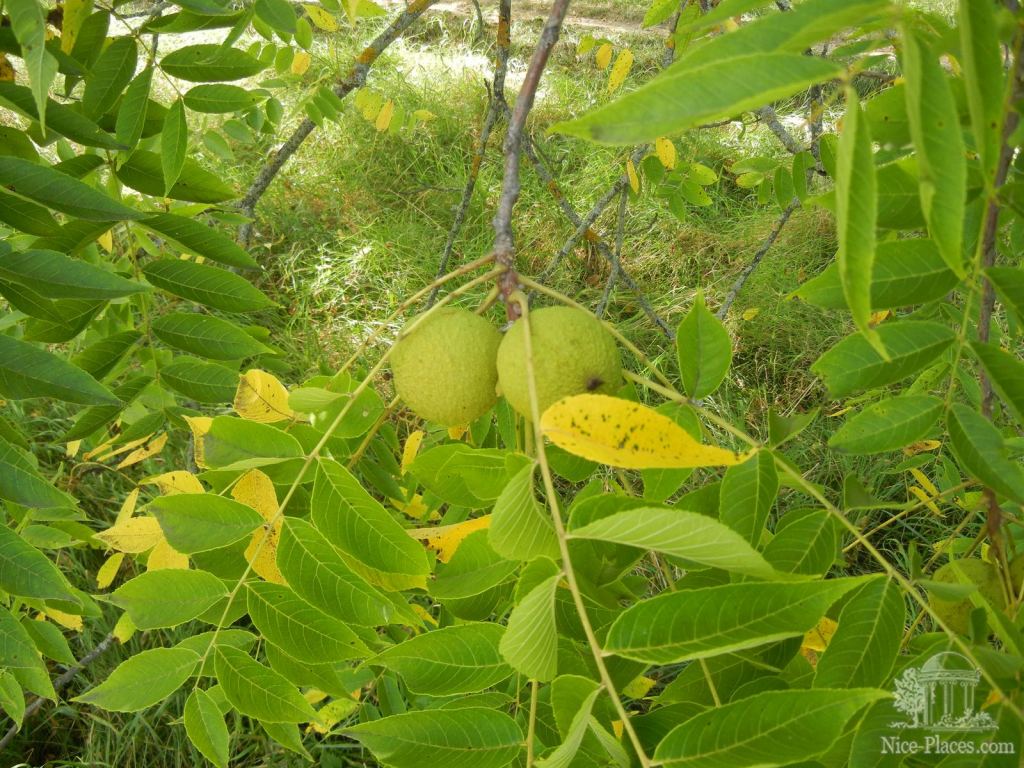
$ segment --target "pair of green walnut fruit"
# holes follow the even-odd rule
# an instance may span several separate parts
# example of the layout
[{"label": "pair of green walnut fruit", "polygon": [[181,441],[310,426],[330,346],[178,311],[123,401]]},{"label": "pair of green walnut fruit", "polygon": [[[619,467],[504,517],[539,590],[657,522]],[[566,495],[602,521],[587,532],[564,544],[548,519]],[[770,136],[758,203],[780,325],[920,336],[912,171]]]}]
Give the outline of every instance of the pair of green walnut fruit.
[{"label": "pair of green walnut fruit", "polygon": [[[989,562],[976,558],[965,558],[947,563],[936,570],[931,579],[939,583],[959,584],[958,569],[966,579],[976,586],[980,594],[997,610],[1001,610],[1007,605],[997,569]],[[946,600],[930,592],[929,603],[938,616],[954,631],[961,634],[968,634],[971,613],[975,606],[969,596],[959,600]],[[1015,590],[1019,590],[1024,579],[1024,553],[1016,556],[1009,564],[1010,580]]]},{"label": "pair of green walnut fruit", "polygon": [[[396,392],[411,410],[426,420],[448,427],[466,426],[487,412],[495,404],[499,392],[524,418],[531,419],[525,348],[525,325],[522,319],[515,322],[504,336],[486,319],[463,308],[443,307],[426,316],[416,316],[405,325],[392,352],[391,364]],[[622,381],[621,362],[615,339],[594,315],[574,307],[552,306],[530,312],[532,356],[539,412],[565,397],[589,392],[611,394],[617,391]]]}]

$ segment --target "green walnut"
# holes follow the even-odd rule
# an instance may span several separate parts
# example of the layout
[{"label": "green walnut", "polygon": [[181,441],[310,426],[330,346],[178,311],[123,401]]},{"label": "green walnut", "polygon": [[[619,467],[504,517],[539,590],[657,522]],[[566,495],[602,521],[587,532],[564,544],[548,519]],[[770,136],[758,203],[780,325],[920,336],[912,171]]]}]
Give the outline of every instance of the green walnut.
[{"label": "green walnut", "polygon": [[488,411],[496,401],[496,358],[501,338],[500,332],[485,319],[463,308],[445,307],[434,312],[410,332],[405,331],[418,321],[420,316],[409,321],[403,329],[392,353],[391,366],[397,393],[407,406],[423,419],[448,427],[467,425]]},{"label": "green walnut", "polygon": [[[1004,595],[1000,584],[998,571],[992,564],[979,559],[967,558],[948,563],[936,570],[930,579],[937,582],[953,584],[962,583],[956,569],[960,571],[966,579],[978,587],[980,593],[994,608],[1001,609],[1005,606]],[[975,606],[969,597],[959,600],[945,600],[929,592],[929,603],[939,617],[953,630],[961,634],[968,634],[970,615]]]},{"label": "green walnut", "polygon": [[[586,393],[613,394],[619,389],[622,376],[619,352],[614,338],[594,315],[573,307],[556,306],[539,309],[530,313],[533,366],[535,375],[539,412],[543,413],[549,406],[565,397]],[[524,322],[519,319],[507,332],[498,350],[497,364],[499,384],[502,393],[512,407],[529,420],[531,415],[527,377]]]}]

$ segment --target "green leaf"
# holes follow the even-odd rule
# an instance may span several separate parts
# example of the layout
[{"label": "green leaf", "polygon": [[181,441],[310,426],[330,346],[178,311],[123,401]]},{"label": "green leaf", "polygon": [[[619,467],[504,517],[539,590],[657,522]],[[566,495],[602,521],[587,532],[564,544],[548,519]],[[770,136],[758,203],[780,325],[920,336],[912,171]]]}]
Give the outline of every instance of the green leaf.
[{"label": "green leaf", "polygon": [[850,309],[854,322],[864,339],[883,356],[887,355],[877,333],[870,325],[872,276],[875,256],[877,215],[877,187],[871,135],[859,103],[859,95],[852,85],[846,91],[847,108],[839,141],[837,156],[836,197],[836,217],[839,245],[836,262],[847,305]]},{"label": "green leaf", "polygon": [[811,367],[811,371],[823,378],[831,396],[838,399],[859,390],[873,389],[900,381],[926,366],[951,344],[956,334],[948,327],[934,322],[901,320],[897,322],[885,323],[877,328],[877,333],[890,359],[884,360],[862,334],[858,333],[845,338],[822,355]]},{"label": "green leaf", "polygon": [[922,439],[930,433],[942,414],[944,403],[939,398],[923,395],[902,395],[875,403],[852,417],[829,439],[829,446],[837,450],[856,455],[865,455],[896,450]]},{"label": "green leaf", "polygon": [[358,481],[343,465],[328,459],[320,459],[312,496],[312,521],[328,540],[344,554],[350,567],[356,566],[356,572],[374,582],[374,575],[395,575],[417,583],[429,573],[429,566],[422,546],[410,537],[390,513],[365,491]]},{"label": "green leaf", "polygon": [[513,672],[504,661],[499,651],[499,645],[505,629],[497,624],[485,623],[468,623],[427,632],[413,637],[387,649],[368,661],[369,665],[386,667],[401,675],[411,692],[422,695],[441,696],[474,693],[493,687],[510,676]]},{"label": "green leaf", "polygon": [[108,299],[145,292],[147,288],[140,283],[126,279],[112,272],[55,251],[45,250],[29,250],[24,252],[14,251],[0,257],[0,276],[24,285],[46,298],[73,298]]},{"label": "green leaf", "polygon": [[208,226],[197,220],[172,214],[157,214],[138,221],[140,226],[155,232],[159,235],[170,240],[187,252],[230,266],[251,269],[259,268],[258,263],[229,237],[221,232]]},{"label": "green leaf", "polygon": [[152,320],[152,332],[162,341],[175,348],[204,357],[217,360],[236,360],[272,351],[235,324],[219,318],[195,313],[173,312]]},{"label": "green leaf", "polygon": [[295,437],[271,425],[254,422],[228,416],[219,416],[214,418],[209,431],[203,436],[201,445],[205,462],[211,469],[248,469],[280,463],[285,460],[304,457],[304,451]]},{"label": "green leaf", "polygon": [[[663,502],[678,491],[694,471],[690,468],[653,468],[640,470],[640,474],[643,481],[644,499],[654,502]],[[669,417],[699,441],[703,439],[700,420],[695,411],[689,406],[672,400],[659,405],[655,410]]]},{"label": "green leaf", "polygon": [[960,48],[958,59],[961,63],[976,148],[981,160],[982,173],[985,179],[993,179],[999,155],[1000,136],[999,131],[1002,122],[1004,83],[1003,60],[994,6],[984,0],[962,0],[958,5],[958,26],[960,37]]},{"label": "green leaf", "polygon": [[994,389],[1019,422],[1024,421],[1024,364],[1016,357],[994,345],[978,342],[969,342],[970,349],[982,364]]},{"label": "green leaf", "polygon": [[841,533],[838,521],[827,510],[809,509],[798,509],[787,513],[777,523],[774,535],[764,549],[764,557],[779,571],[820,576],[828,572],[839,556]]},{"label": "green leaf", "polygon": [[701,399],[713,393],[725,378],[731,363],[732,353],[731,341],[728,333],[721,321],[707,309],[702,293],[698,293],[694,305],[678,327],[676,335],[676,347],[682,381],[687,394],[693,399]]},{"label": "green leaf", "polygon": [[185,106],[194,111],[203,113],[216,114],[223,114],[243,111],[263,102],[267,98],[265,92],[250,91],[235,85],[225,84],[201,84],[193,87],[185,93],[184,98]]},{"label": "green leaf", "polygon": [[257,16],[277,32],[286,35],[291,35],[296,33],[296,15],[292,5],[286,0],[255,0],[254,9]]},{"label": "green leaf", "polygon": [[298,690],[281,675],[256,661],[239,649],[219,645],[216,650],[216,670],[218,680],[223,689],[227,699],[241,714],[271,723],[299,723],[315,720],[316,713]]},{"label": "green leaf", "polygon": [[755,53],[723,59],[715,59],[706,64],[678,71],[667,70],[639,88],[574,120],[555,124],[551,130],[606,144],[630,145],[650,141],[661,136],[679,133],[696,125],[730,117],[739,113],[789,96],[815,83],[831,79],[839,75],[840,67],[823,59],[791,53]]},{"label": "green leaf", "polygon": [[151,629],[176,626],[196,618],[227,595],[224,584],[219,578],[205,571],[185,569],[161,569],[146,572],[126,582],[110,595],[111,602],[125,610],[134,625],[140,629]]},{"label": "green leaf", "polygon": [[160,371],[161,381],[176,391],[197,402],[218,404],[229,403],[233,400],[239,380],[239,373],[227,367],[189,357],[178,358],[172,363]]},{"label": "green leaf", "polygon": [[47,207],[89,221],[112,221],[139,219],[143,214],[116,201],[93,187],[70,177],[52,168],[27,161],[20,158],[0,156],[0,178],[4,178],[4,186],[9,191]]},{"label": "green leaf", "polygon": [[134,148],[138,143],[144,130],[154,69],[149,65],[129,84],[117,113],[115,128],[116,140],[127,147]]},{"label": "green leaf", "polygon": [[260,61],[241,50],[216,44],[195,44],[179,48],[165,55],[159,64],[165,72],[173,77],[192,82],[217,82],[238,80],[254,76],[266,68]]},{"label": "green leaf", "polygon": [[755,765],[776,766],[793,764],[816,757],[834,744],[843,732],[846,724],[857,712],[872,702],[890,696],[887,692],[875,689],[818,690],[769,691],[738,700],[699,714],[673,729],[658,746],[654,756],[658,764],[673,768],[742,768]]},{"label": "green leaf", "polygon": [[552,681],[557,674],[557,661],[558,639],[555,617],[555,594],[562,576],[560,571],[533,588],[510,613],[506,630],[499,644],[501,654],[510,665],[525,677],[543,682]]},{"label": "green leaf", "polygon": [[214,699],[205,690],[194,688],[184,706],[183,721],[189,739],[199,752],[218,768],[227,768],[229,759],[229,733],[223,716]]},{"label": "green leaf", "polygon": [[41,477],[29,457],[5,439],[0,438],[0,499],[33,508],[74,507],[77,503],[74,497],[59,490]]},{"label": "green leaf", "polygon": [[43,619],[32,619],[27,616],[23,616],[21,622],[36,646],[43,655],[60,663],[70,665],[76,664],[76,659],[70,647],[59,626]]},{"label": "green leaf", "polygon": [[263,522],[263,518],[252,508],[228,498],[214,494],[192,493],[158,497],[150,503],[149,508],[153,516],[157,518],[169,544],[180,553],[189,554],[206,551],[229,545],[251,533]]},{"label": "green leaf", "polygon": [[6,525],[0,525],[0,587],[6,592],[17,597],[66,601],[77,604],[79,600],[71,590],[69,583],[57,567],[40,551],[28,543]]},{"label": "green leaf", "polygon": [[363,657],[369,654],[368,649],[344,623],[304,601],[288,587],[264,582],[248,583],[248,611],[255,626],[268,641],[276,645],[298,661],[323,663]]},{"label": "green leaf", "polygon": [[409,472],[427,489],[449,503],[474,509],[488,507],[496,501],[511,478],[519,472],[528,461],[525,456],[494,449],[477,449],[462,443],[453,443],[435,447],[421,453],[409,467]]},{"label": "green leaf", "polygon": [[779,480],[772,454],[767,451],[760,451],[745,462],[728,468],[723,478],[720,496],[719,519],[752,545],[759,546],[771,509],[779,491]]},{"label": "green leaf", "polygon": [[[47,98],[45,107],[46,127],[76,142],[87,146],[111,149],[124,149],[125,147],[108,134],[101,130],[95,123],[71,108]],[[29,119],[39,121],[39,112],[32,93],[29,88],[9,82],[0,82],[0,102]]]},{"label": "green leaf", "polygon": [[32,639],[23,626],[7,608],[0,607],[0,668],[8,668],[19,682],[21,686],[46,698],[56,700],[56,694],[50,681],[46,666],[39,654]]},{"label": "green leaf", "polygon": [[180,97],[172,103],[165,116],[161,137],[161,166],[164,184],[164,195],[169,196],[183,169],[188,149],[188,127],[184,103]]},{"label": "green leaf", "polygon": [[129,350],[142,338],[142,334],[135,330],[128,330],[110,335],[90,345],[77,354],[71,359],[71,363],[84,370],[90,375],[98,379],[102,379],[109,374]]},{"label": "green leaf", "polygon": [[[929,302],[943,297],[959,283],[959,279],[948,267],[931,240],[919,238],[883,242],[877,246],[871,281],[871,310],[888,309]],[[837,265],[834,261],[819,275],[803,284],[793,295],[799,297],[813,305],[830,309],[841,309],[847,306]]]},{"label": "green leaf", "polygon": [[[182,259],[161,259],[146,265],[142,270],[150,283],[180,297],[224,311],[238,313],[255,311],[273,306],[273,302],[246,279],[226,270]],[[4,261],[0,258],[0,271]]]},{"label": "green leaf", "polygon": [[5,192],[0,191],[0,221],[23,232],[39,236],[46,236],[60,226],[52,214],[44,207]]},{"label": "green leaf", "polygon": [[51,84],[57,72],[57,63],[53,56],[46,50],[46,21],[41,4],[35,0],[7,0],[5,7],[16,39],[21,49],[21,56],[25,63],[31,90],[37,109],[41,127],[45,132],[46,109],[48,101],[47,96]]},{"label": "green leaf", "polygon": [[531,462],[519,470],[506,485],[495,503],[491,523],[488,529],[488,540],[494,551],[507,560],[529,560],[539,556],[558,558],[560,552],[557,538],[550,517],[534,496],[533,479],[535,464]]},{"label": "green leaf", "polygon": [[831,605],[848,591],[864,583],[865,577],[794,583],[777,582],[759,583],[748,582],[662,594],[635,604],[619,615],[609,631],[605,646],[607,652],[653,664],[665,664],[709,657],[755,647],[786,638],[800,636],[812,628]]},{"label": "green leaf", "polygon": [[[201,167],[198,163],[190,158],[186,158],[180,175],[167,196],[176,200],[203,203],[218,203],[233,199],[236,195],[235,190],[226,181]],[[126,161],[117,166],[115,174],[120,181],[134,190],[156,197],[164,197],[166,189],[163,174],[161,156],[153,152],[137,150]],[[197,226],[203,226],[197,222]]]},{"label": "green leaf", "polygon": [[487,592],[510,580],[520,567],[519,561],[507,560],[498,555],[488,543],[488,531],[481,530],[472,533],[464,539],[449,562],[438,564],[434,580],[429,585],[431,595],[443,601],[470,598]]},{"label": "green leaf", "polygon": [[115,405],[120,401],[106,388],[86,373],[53,354],[22,341],[0,334],[0,395],[13,399],[52,397],[66,402],[90,405]]},{"label": "green leaf", "polygon": [[774,570],[754,548],[735,530],[708,516],[675,508],[640,507],[617,513],[571,531],[568,537],[572,539],[593,539],[636,547],[686,559],[707,566],[762,578],[771,578],[776,575]]},{"label": "green leaf", "polygon": [[477,707],[413,711],[363,723],[343,729],[342,733],[356,739],[371,751],[378,760],[393,768],[419,768],[444,765],[448,768],[503,768],[519,756],[523,747],[523,734],[518,724],[504,712]]},{"label": "green leaf", "polygon": [[76,697],[72,701],[95,705],[109,711],[136,712],[163,701],[178,689],[190,676],[199,660],[198,654],[191,650],[179,648],[153,648],[141,652],[121,663],[103,683]]},{"label": "green leaf", "polygon": [[906,79],[907,112],[918,161],[921,203],[931,236],[949,267],[959,276],[965,275],[962,250],[967,174],[967,162],[957,107],[948,77],[937,57],[913,29],[904,27],[902,68]]},{"label": "green leaf", "polygon": [[952,451],[963,468],[972,476],[999,493],[1019,503],[1024,503],[1024,472],[1019,463],[1009,458],[1008,452],[1002,436],[989,420],[974,410],[962,404],[953,404],[947,415],[947,426]]},{"label": "green leaf", "polygon": [[984,271],[986,276],[996,290],[1000,300],[1007,308],[1013,312],[1019,322],[1024,322],[1024,270],[1012,267],[990,267]]},{"label": "green leaf", "polygon": [[0,675],[0,707],[20,730],[23,721],[26,707],[24,695],[20,684],[9,670],[1,670]]},{"label": "green leaf", "polygon": [[553,709],[556,695],[564,687],[573,685],[574,693],[587,692],[582,701],[577,701],[569,724],[564,730],[562,743],[537,763],[538,768],[569,768],[575,758],[586,735],[591,719],[591,713],[595,702],[601,691],[601,686],[589,679],[571,675],[563,675],[552,684],[552,693]]},{"label": "green leaf", "polygon": [[905,606],[903,594],[897,583],[888,579],[878,579],[870,582],[852,594],[840,613],[837,629],[819,660],[815,671],[814,688],[846,689],[884,685],[888,681],[890,672],[899,653],[905,626]]},{"label": "green leaf", "polygon": [[305,520],[285,516],[278,545],[277,564],[288,585],[302,598],[321,610],[355,624],[374,627],[389,624],[395,619],[396,607],[382,594],[349,569],[337,551],[315,527]]},{"label": "green leaf", "polygon": [[92,434],[101,427],[109,423],[151,382],[152,378],[146,375],[137,375],[128,379],[114,390],[114,396],[120,400],[119,405],[93,407],[81,412],[76,419],[75,424],[63,435],[63,440],[68,441],[85,438]]},{"label": "green leaf", "polygon": [[115,103],[134,75],[138,59],[138,47],[133,37],[127,35],[114,38],[109,45],[104,48],[85,81],[85,87],[82,97],[82,104],[85,114],[89,117],[95,119],[107,113]]},{"label": "green leaf", "polygon": [[313,757],[303,745],[303,735],[298,725],[287,723],[270,723],[261,721],[260,725],[269,736],[282,747],[298,754],[313,763]]}]

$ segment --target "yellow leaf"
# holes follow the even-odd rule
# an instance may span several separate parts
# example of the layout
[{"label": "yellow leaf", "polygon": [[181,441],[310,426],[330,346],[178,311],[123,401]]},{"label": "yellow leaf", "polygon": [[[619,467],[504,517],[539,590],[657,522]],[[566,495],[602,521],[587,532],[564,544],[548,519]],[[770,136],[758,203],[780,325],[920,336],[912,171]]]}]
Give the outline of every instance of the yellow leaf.
[{"label": "yellow leaf", "polygon": [[204,447],[204,437],[209,431],[212,424],[212,418],[203,416],[194,417],[184,416],[183,418],[188,424],[192,433],[194,444],[194,460],[197,467],[202,468],[208,468],[205,462]]},{"label": "yellow leaf", "polygon": [[133,516],[140,493],[140,488],[135,488],[129,494],[123,503],[115,520],[115,525],[119,524]]},{"label": "yellow leaf", "polygon": [[375,129],[379,132],[384,132],[389,128],[394,112],[394,102],[389,99],[383,106],[378,114],[375,121]]},{"label": "yellow leaf", "polygon": [[628,158],[626,162],[626,172],[630,188],[634,194],[639,194],[640,190],[640,183],[635,166],[631,158]]},{"label": "yellow leaf", "polygon": [[646,696],[657,682],[652,678],[641,675],[623,687],[622,692],[625,696],[634,699],[641,699]]},{"label": "yellow leaf", "polygon": [[832,418],[836,418],[841,416],[853,410],[853,406],[848,406],[828,413],[828,417]]},{"label": "yellow leaf", "polygon": [[263,525],[256,529],[245,551],[245,557],[257,574],[268,582],[284,585],[285,581],[276,563],[277,549],[284,520],[278,517],[279,506],[273,483],[265,473],[255,469],[247,472],[236,484],[232,491],[232,496],[238,501],[255,509],[265,521]]},{"label": "yellow leaf", "polygon": [[937,440],[923,440],[912,444],[903,449],[904,454],[910,456],[923,452],[932,451],[941,447],[941,442]]},{"label": "yellow leaf", "polygon": [[318,720],[310,723],[310,729],[317,733],[326,734],[341,721],[353,713],[359,706],[358,702],[349,699],[337,698],[329,702],[317,711]]},{"label": "yellow leaf", "polygon": [[121,552],[116,552],[109,557],[98,570],[96,576],[97,587],[100,589],[105,589],[110,586],[116,576],[125,557],[125,553]]},{"label": "yellow leaf", "polygon": [[290,67],[290,73],[301,76],[307,72],[311,64],[311,56],[307,51],[295,51]]},{"label": "yellow leaf", "polygon": [[447,433],[450,439],[455,440],[460,440],[468,430],[468,426],[453,426],[448,428]]},{"label": "yellow leaf", "polygon": [[164,535],[156,518],[150,517],[131,517],[107,529],[96,534],[95,537],[117,551],[135,554],[147,551],[163,540]]},{"label": "yellow leaf", "polygon": [[562,399],[546,410],[541,418],[541,431],[556,445],[574,454],[606,465],[630,469],[659,468],[686,468],[735,465],[744,462],[751,454],[742,454],[715,446],[702,444],[670,418],[645,405],[605,395],[585,394]]},{"label": "yellow leaf", "polygon": [[677,153],[674,143],[670,140],[664,137],[660,137],[655,139],[655,151],[658,158],[662,164],[667,170],[671,170],[675,169],[677,162]]},{"label": "yellow leaf", "polygon": [[172,495],[186,493],[204,493],[205,490],[198,478],[190,472],[183,470],[177,470],[143,479],[139,484],[156,484],[162,495]]},{"label": "yellow leaf", "polygon": [[444,563],[449,562],[461,543],[467,536],[476,531],[488,528],[491,521],[491,515],[486,515],[481,517],[450,525],[407,530],[408,534],[416,539],[425,540],[428,549],[437,551],[439,560]]},{"label": "yellow leaf", "polygon": [[71,441],[66,444],[66,456],[69,458],[74,458],[79,451],[83,440],[74,440],[76,441]]},{"label": "yellow leaf", "polygon": [[160,540],[149,554],[146,565],[148,571],[171,569],[189,569],[189,557],[177,551],[164,539]]},{"label": "yellow leaf", "polygon": [[623,737],[624,728],[622,720],[616,720],[611,723],[613,732],[617,740],[621,741]]},{"label": "yellow leaf", "polygon": [[112,230],[107,230],[106,232],[97,237],[96,241],[103,249],[109,253],[113,250],[113,243]]},{"label": "yellow leaf", "polygon": [[234,499],[251,507],[259,513],[267,523],[273,521],[278,512],[278,502],[274,486],[269,476],[257,469],[252,469],[245,473],[238,481],[233,488],[231,494]]},{"label": "yellow leaf", "polygon": [[421,605],[417,603],[411,603],[410,606],[413,611],[425,621],[435,626],[439,625],[437,619],[432,615]]},{"label": "yellow leaf", "polygon": [[910,473],[931,496],[940,496],[940,491],[920,469],[916,468],[911,468]]},{"label": "yellow leaf", "polygon": [[168,438],[168,433],[163,433],[146,445],[134,451],[125,458],[116,468],[122,469],[140,462],[153,456],[159,454],[167,442]]},{"label": "yellow leaf", "polygon": [[823,652],[828,646],[838,626],[837,622],[827,617],[822,617],[816,626],[806,633],[803,640],[802,647],[818,652]]},{"label": "yellow leaf", "polygon": [[338,24],[336,19],[330,13],[320,6],[308,4],[303,6],[309,15],[311,22],[323,31],[333,32],[338,30]]},{"label": "yellow leaf", "polygon": [[5,54],[0,53],[0,82],[15,82],[16,74],[13,66]]},{"label": "yellow leaf", "polygon": [[881,323],[891,315],[891,310],[886,309],[886,310],[877,311],[872,313],[869,318],[869,325],[873,327]]},{"label": "yellow leaf", "polygon": [[234,410],[244,419],[265,423],[275,422],[295,418],[295,413],[288,405],[288,390],[276,377],[262,370],[252,369],[241,376],[236,392],[233,404]]},{"label": "yellow leaf", "polygon": [[934,502],[933,497],[928,494],[924,489],[918,486],[910,486],[909,489],[910,493],[924,503],[927,508],[937,516],[943,516],[941,510]]},{"label": "yellow leaf", "polygon": [[112,443],[117,439],[116,437],[99,447],[85,454],[83,458],[87,460],[95,458],[96,461],[101,463],[122,454],[130,451],[146,443],[156,433],[151,433],[141,438],[130,441],[122,445],[115,449],[109,451],[102,456],[98,456],[98,453],[109,448]]},{"label": "yellow leaf", "polygon": [[428,122],[436,119],[436,115],[430,111],[425,109],[418,109],[413,112],[414,117],[423,122]]},{"label": "yellow leaf", "polygon": [[90,16],[93,5],[92,0],[65,0],[63,7],[63,17],[61,27],[61,49],[63,53],[71,53],[85,19]]},{"label": "yellow leaf", "polygon": [[137,629],[127,613],[124,613],[116,623],[111,633],[120,643],[125,644],[135,633]]},{"label": "yellow leaf", "polygon": [[407,501],[403,501],[396,499],[390,499],[392,505],[399,511],[416,520],[422,520],[429,514],[430,508],[424,503],[422,494],[415,494]]},{"label": "yellow leaf", "polygon": [[66,613],[52,608],[47,608],[45,612],[45,616],[57,624],[67,629],[80,632],[83,628],[83,616]]},{"label": "yellow leaf", "polygon": [[303,694],[303,696],[309,704],[315,704],[328,698],[328,694],[320,689],[315,688],[311,688]]},{"label": "yellow leaf", "polygon": [[631,51],[626,49],[619,54],[610,73],[607,88],[609,94],[613,93],[619,89],[632,68],[634,61],[634,57]]},{"label": "yellow leaf", "polygon": [[603,43],[598,49],[595,55],[595,63],[598,68],[602,70],[606,69],[609,65],[611,60],[613,49],[611,43]]},{"label": "yellow leaf", "polygon": [[759,314],[760,310],[759,308],[749,308],[743,312],[741,316],[744,321],[748,321],[752,320]]},{"label": "yellow leaf", "polygon": [[401,473],[404,475],[408,467],[415,458],[426,434],[421,430],[416,430],[407,437],[403,449],[403,453],[401,463]]}]

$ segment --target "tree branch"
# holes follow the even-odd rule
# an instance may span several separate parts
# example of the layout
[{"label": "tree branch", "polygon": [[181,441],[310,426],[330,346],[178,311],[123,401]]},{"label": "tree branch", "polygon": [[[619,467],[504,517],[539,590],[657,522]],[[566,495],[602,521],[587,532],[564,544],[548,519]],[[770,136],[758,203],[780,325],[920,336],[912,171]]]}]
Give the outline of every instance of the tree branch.
[{"label": "tree branch", "polygon": [[620,272],[621,258],[624,243],[625,221],[628,199],[628,188],[623,188],[620,194],[617,218],[617,225],[616,240],[610,274],[602,298],[597,307],[596,312],[597,317],[602,317],[609,302]]},{"label": "tree branch", "polygon": [[[339,98],[343,98],[364,84],[369,70],[382,53],[437,0],[415,0],[357,56],[350,72],[332,89]],[[316,127],[310,118],[305,118],[257,175],[239,205],[242,212],[251,218],[258,202],[282,168]],[[240,228],[238,240],[246,245],[251,238],[252,224],[248,223]]]},{"label": "tree branch", "polygon": [[787,151],[794,155],[804,151],[804,147],[789,131],[780,121],[776,112],[771,105],[766,105],[757,110],[756,114],[780,141]]}]

